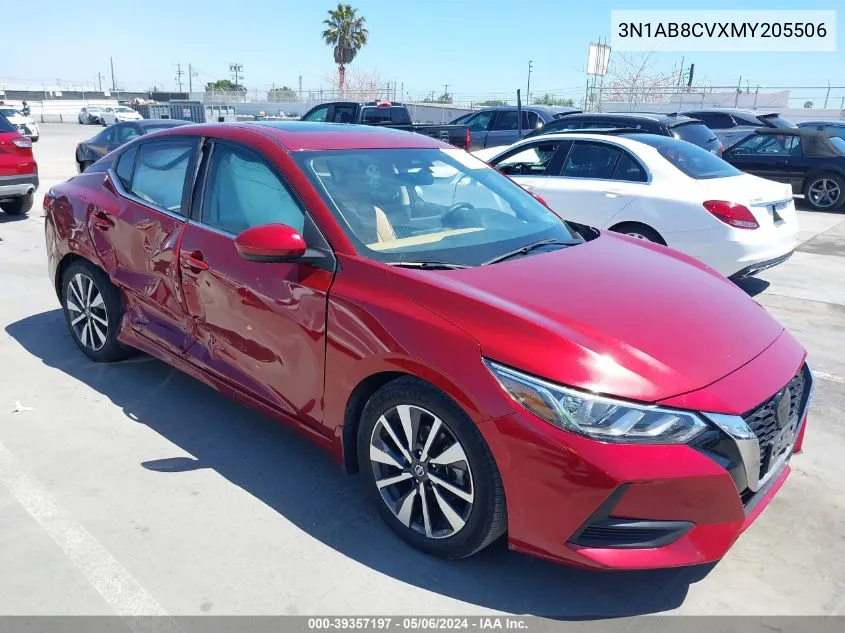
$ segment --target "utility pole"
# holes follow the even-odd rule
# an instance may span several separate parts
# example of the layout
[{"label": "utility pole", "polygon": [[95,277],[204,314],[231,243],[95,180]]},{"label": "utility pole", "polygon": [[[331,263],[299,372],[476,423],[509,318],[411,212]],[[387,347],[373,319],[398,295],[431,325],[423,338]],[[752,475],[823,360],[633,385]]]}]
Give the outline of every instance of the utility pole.
[{"label": "utility pole", "polygon": [[298,86],[299,92],[298,97],[301,102],[302,98],[302,77],[301,73],[298,77]]},{"label": "utility pole", "polygon": [[449,94],[448,90],[449,88],[449,84],[444,84],[444,100],[447,99],[448,99]]},{"label": "utility pole", "polygon": [[526,90],[526,104],[530,104],[530,85],[531,75],[533,67],[533,61],[529,60],[528,67],[527,89]]},{"label": "utility pole", "polygon": [[114,72],[113,57],[110,57],[111,81],[112,79],[112,92],[116,92],[116,88]]},{"label": "utility pole", "polygon": [[243,65],[239,63],[230,63],[229,68],[231,73],[232,73],[235,86],[240,86],[240,80],[242,79],[241,74],[243,71]]},{"label": "utility pole", "polygon": [[102,78],[104,78],[104,76],[102,73],[98,72],[97,75],[98,78],[99,92],[102,92]]},{"label": "utility pole", "polygon": [[182,75],[184,74],[181,68],[181,64],[176,62],[177,70],[176,77],[175,77],[178,87],[178,92],[182,93]]},{"label": "utility pole", "polygon": [[197,72],[192,70],[192,66],[189,62],[188,66],[189,68],[188,74],[189,82],[189,93],[193,93],[192,86],[192,81],[193,77],[199,76]]}]

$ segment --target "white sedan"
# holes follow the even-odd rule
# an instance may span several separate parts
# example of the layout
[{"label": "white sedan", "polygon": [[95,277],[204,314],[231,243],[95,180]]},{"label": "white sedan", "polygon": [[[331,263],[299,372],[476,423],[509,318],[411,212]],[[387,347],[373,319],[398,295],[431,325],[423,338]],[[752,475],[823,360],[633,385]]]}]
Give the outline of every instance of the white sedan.
[{"label": "white sedan", "polygon": [[738,278],[751,275],[786,260],[796,247],[798,223],[790,186],[743,173],[716,156],[693,144],[669,137],[647,134],[604,135],[595,133],[560,133],[526,139],[483,159],[541,198],[564,219],[667,245],[696,258],[728,277]]},{"label": "white sedan", "polygon": [[125,106],[117,106],[113,107],[109,106],[102,109],[100,117],[104,126],[123,121],[142,120],[143,118],[137,111]]}]

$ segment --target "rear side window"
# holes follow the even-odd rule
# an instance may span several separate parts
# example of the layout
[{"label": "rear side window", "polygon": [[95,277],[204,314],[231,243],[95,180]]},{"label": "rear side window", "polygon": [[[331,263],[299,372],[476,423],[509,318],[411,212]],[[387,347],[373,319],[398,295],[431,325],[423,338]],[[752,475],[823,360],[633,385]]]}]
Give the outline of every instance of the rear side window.
[{"label": "rear side window", "polygon": [[632,182],[647,182],[647,175],[645,171],[638,161],[631,156],[627,151],[623,151],[622,155],[618,162],[613,176],[613,180],[618,180]]},{"label": "rear side window", "polygon": [[139,148],[134,171],[131,182],[131,192],[143,200],[173,212],[180,212],[186,175],[196,144],[189,140],[179,140],[143,143]]},{"label": "rear side window", "polygon": [[[709,113],[689,113],[689,116],[700,120],[707,126],[712,129],[727,129],[735,127],[734,119],[726,113],[714,112]],[[747,125],[749,123],[741,122],[737,119],[737,122],[743,125]],[[756,125],[756,123],[751,123],[751,125]]]},{"label": "rear side window", "polygon": [[764,122],[766,126],[782,129],[793,129],[797,127],[796,125],[777,114],[770,115],[762,115],[757,117]]},{"label": "rear side window", "polygon": [[349,104],[347,105],[335,105],[331,117],[331,122],[344,123],[351,123],[353,120],[357,106],[353,104]]},{"label": "rear side window", "polygon": [[613,175],[622,152],[619,148],[602,143],[584,142],[575,141],[566,159],[562,175],[566,177],[571,177],[597,179],[611,179]]},{"label": "rear side window", "polygon": [[686,141],[707,149],[718,145],[718,140],[710,128],[702,123],[686,123],[670,128],[671,135],[675,138]]},{"label": "rear side window", "polygon": [[289,225],[301,233],[304,229],[305,215],[287,188],[263,159],[253,152],[234,146],[218,143],[214,148],[209,169],[201,217],[203,223],[236,235],[249,228],[270,223],[281,223]]},{"label": "rear side window", "polygon": [[126,151],[119,157],[115,171],[124,188],[128,190],[130,189],[132,173],[137,153],[137,146],[135,146]]},{"label": "rear side window", "polygon": [[[759,120],[753,116],[746,116],[739,114],[734,114],[732,119],[738,125],[757,127],[764,127],[765,123]],[[727,127],[732,127],[730,126],[724,126]]]}]

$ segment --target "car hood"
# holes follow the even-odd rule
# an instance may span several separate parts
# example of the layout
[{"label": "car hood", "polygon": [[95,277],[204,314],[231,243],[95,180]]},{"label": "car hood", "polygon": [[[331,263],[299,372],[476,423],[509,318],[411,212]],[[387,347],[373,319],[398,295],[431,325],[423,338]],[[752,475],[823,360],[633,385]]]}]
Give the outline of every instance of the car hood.
[{"label": "car hood", "polygon": [[764,309],[723,276],[675,250],[604,232],[600,237],[584,244],[486,266],[450,271],[394,269],[393,279],[404,295],[466,331],[478,341],[483,356],[558,383],[635,400],[653,402],[705,387],[743,366],[770,346],[784,330]]}]

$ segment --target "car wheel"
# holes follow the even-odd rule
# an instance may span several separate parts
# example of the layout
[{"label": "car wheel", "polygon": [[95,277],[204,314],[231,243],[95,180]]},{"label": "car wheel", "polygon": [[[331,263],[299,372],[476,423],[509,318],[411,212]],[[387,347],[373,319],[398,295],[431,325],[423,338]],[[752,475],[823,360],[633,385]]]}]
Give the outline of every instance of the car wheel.
[{"label": "car wheel", "polygon": [[31,138],[31,142],[38,142],[40,136],[34,136],[32,137]]},{"label": "car wheel", "polygon": [[86,260],[77,260],[66,269],[62,278],[61,301],[67,324],[73,338],[77,345],[88,357],[97,362],[109,362],[123,359],[131,355],[132,350],[120,343],[117,339],[120,324],[123,314],[123,305],[120,293],[102,270]]},{"label": "car wheel", "polygon": [[632,222],[620,224],[611,228],[610,230],[636,238],[664,245],[666,245],[665,241],[659,233],[647,225]]},{"label": "car wheel", "polygon": [[6,213],[10,215],[22,215],[28,213],[31,208],[32,208],[34,200],[34,190],[25,195],[17,197],[2,203],[0,203],[0,208]]},{"label": "car wheel", "polygon": [[407,377],[390,382],[375,393],[364,409],[358,435],[359,464],[368,490],[388,526],[405,541],[426,553],[450,559],[467,557],[486,547],[506,531],[507,519],[504,491],[499,471],[482,435],[465,413],[446,395],[419,379]]},{"label": "car wheel", "polygon": [[839,175],[828,173],[811,176],[807,181],[804,190],[805,199],[809,205],[816,210],[832,210],[837,208],[845,202],[845,180]]}]

